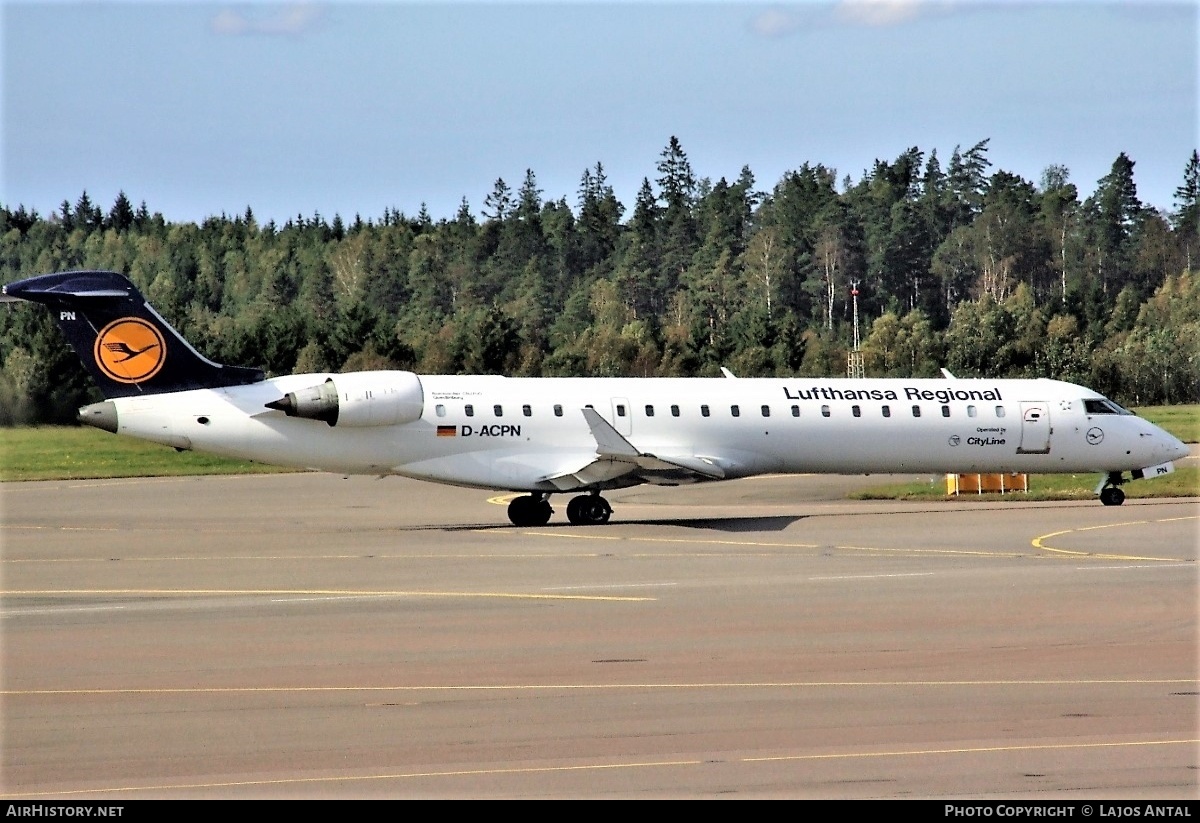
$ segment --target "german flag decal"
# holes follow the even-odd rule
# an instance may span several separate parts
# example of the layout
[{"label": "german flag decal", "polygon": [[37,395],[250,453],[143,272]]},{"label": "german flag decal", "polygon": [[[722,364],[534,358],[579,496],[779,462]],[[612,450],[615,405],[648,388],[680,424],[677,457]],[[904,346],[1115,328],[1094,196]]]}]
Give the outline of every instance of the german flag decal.
[{"label": "german flag decal", "polygon": [[437,437],[455,437],[457,433],[457,427],[454,425],[439,425],[437,428]]}]

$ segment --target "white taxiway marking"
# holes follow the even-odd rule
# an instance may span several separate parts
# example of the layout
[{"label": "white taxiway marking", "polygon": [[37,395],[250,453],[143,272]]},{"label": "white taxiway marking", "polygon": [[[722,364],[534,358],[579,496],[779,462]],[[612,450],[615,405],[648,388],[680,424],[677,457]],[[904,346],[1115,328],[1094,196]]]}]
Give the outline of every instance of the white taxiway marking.
[{"label": "white taxiway marking", "polygon": [[858,579],[894,578],[907,577],[913,577],[934,576],[933,572],[927,573],[909,573],[887,574],[863,575],[850,575],[832,576],[810,577],[809,580],[835,580]]},{"label": "white taxiway marking", "polygon": [[607,589],[653,588],[662,587],[673,587],[679,584],[668,581],[667,583],[618,584],[583,586],[545,587],[541,591],[559,591]]}]

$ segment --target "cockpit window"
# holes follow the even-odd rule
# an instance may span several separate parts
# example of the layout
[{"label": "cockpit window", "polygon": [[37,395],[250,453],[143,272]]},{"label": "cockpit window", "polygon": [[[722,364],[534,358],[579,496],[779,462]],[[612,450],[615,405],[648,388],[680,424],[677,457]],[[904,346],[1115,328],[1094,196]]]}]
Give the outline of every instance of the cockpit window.
[{"label": "cockpit window", "polygon": [[1090,415],[1109,414],[1119,414],[1130,415],[1131,413],[1114,402],[1107,399],[1084,399],[1085,412]]}]

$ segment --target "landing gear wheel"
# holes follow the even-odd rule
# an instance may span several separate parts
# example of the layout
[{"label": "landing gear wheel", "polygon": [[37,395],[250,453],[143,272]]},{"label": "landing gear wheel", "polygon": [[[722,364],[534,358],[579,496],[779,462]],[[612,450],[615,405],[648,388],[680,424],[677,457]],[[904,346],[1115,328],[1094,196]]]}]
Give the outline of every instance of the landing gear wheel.
[{"label": "landing gear wheel", "polygon": [[541,526],[547,524],[554,511],[547,500],[531,495],[525,495],[513,499],[508,506],[508,515],[511,522],[518,526]]},{"label": "landing gear wheel", "polygon": [[1100,500],[1104,506],[1119,506],[1125,501],[1125,493],[1118,486],[1106,486],[1100,493]]},{"label": "landing gear wheel", "polygon": [[567,518],[574,525],[590,525],[607,523],[612,513],[611,506],[606,499],[598,495],[581,495],[570,499],[567,508]]},{"label": "landing gear wheel", "polygon": [[567,517],[570,523],[576,525],[580,525],[585,522],[583,517],[582,510],[583,505],[587,502],[587,496],[578,496],[573,498],[568,502],[566,510]]}]

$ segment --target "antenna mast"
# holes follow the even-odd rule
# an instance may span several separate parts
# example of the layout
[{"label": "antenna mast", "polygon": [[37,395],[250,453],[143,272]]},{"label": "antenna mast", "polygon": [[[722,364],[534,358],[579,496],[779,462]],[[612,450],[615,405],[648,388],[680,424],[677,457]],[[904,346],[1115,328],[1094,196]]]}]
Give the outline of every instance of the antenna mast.
[{"label": "antenna mast", "polygon": [[865,378],[865,371],[862,353],[860,349],[860,340],[857,297],[859,293],[858,288],[858,281],[854,281],[851,285],[851,292],[853,303],[853,350],[848,354],[847,377],[852,378]]}]

